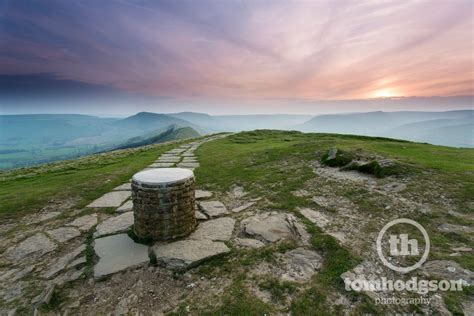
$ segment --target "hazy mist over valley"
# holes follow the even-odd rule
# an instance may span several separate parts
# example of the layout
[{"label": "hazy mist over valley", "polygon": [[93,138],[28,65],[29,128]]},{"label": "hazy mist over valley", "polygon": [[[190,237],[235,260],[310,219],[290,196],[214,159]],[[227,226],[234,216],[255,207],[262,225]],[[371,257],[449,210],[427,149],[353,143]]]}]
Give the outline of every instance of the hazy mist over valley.
[{"label": "hazy mist over valley", "polygon": [[127,118],[108,118],[84,115],[66,114],[0,115],[0,168],[5,169],[32,165],[112,150],[193,137],[223,132],[236,132],[263,129],[294,130],[304,132],[333,133],[385,137],[455,147],[474,147],[474,110],[458,110],[441,112],[416,112],[412,111],[394,112],[385,112],[381,111],[361,113],[332,114],[314,116],[308,115],[272,114],[258,115],[211,115],[203,113],[186,112],[162,114],[146,112],[141,112]]}]

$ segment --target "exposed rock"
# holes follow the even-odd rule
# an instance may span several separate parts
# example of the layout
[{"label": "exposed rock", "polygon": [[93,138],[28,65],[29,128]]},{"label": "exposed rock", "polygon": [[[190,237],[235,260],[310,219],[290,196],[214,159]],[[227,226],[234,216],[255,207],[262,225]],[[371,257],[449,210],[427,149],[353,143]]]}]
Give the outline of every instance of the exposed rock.
[{"label": "exposed rock", "polygon": [[471,252],[474,250],[470,247],[459,247],[451,249],[454,251],[461,252]]},{"label": "exposed rock", "polygon": [[55,289],[55,285],[50,283],[43,293],[41,298],[39,302],[39,305],[43,305],[44,304],[46,305],[50,303],[51,299]]},{"label": "exposed rock", "polygon": [[305,197],[310,195],[310,194],[307,190],[301,189],[297,190],[291,192],[294,196],[299,197]]},{"label": "exposed rock", "polygon": [[325,227],[329,222],[329,221],[328,217],[324,214],[318,211],[307,208],[301,208],[300,207],[299,212],[310,221],[320,227]]},{"label": "exposed rock", "polygon": [[198,199],[208,198],[212,196],[213,194],[212,192],[203,190],[195,190],[195,198]]},{"label": "exposed rock", "polygon": [[128,315],[130,310],[130,306],[137,303],[138,301],[138,296],[133,293],[128,296],[125,296],[120,300],[115,309],[115,315]]},{"label": "exposed rock", "polygon": [[472,300],[468,300],[461,303],[462,309],[464,313],[464,315],[474,315],[474,300],[470,299]]},{"label": "exposed rock", "polygon": [[270,242],[274,242],[278,241],[282,239],[287,239],[295,237],[291,228],[287,220],[287,214],[281,213],[277,213],[274,212],[270,213],[261,213],[245,219],[241,222],[241,226],[243,230],[244,234],[246,234],[262,241]]},{"label": "exposed rock", "polygon": [[465,226],[458,225],[454,224],[446,223],[444,223],[439,226],[438,227],[439,230],[443,232],[447,232],[464,233],[468,233],[472,232],[472,228]]},{"label": "exposed rock", "polygon": [[79,270],[73,271],[69,276],[67,280],[67,282],[71,282],[76,280],[80,278],[84,273],[86,269],[85,267]]},{"label": "exposed rock", "polygon": [[407,185],[402,183],[393,182],[385,184],[385,185],[382,186],[383,191],[393,193],[401,192],[407,188]]},{"label": "exposed rock", "polygon": [[129,183],[125,183],[121,185],[114,188],[113,190],[116,191],[131,191],[131,184]]},{"label": "exposed rock", "polygon": [[68,264],[66,268],[70,268],[79,266],[84,264],[88,261],[87,260],[85,256],[82,256],[73,261]]},{"label": "exposed rock", "polygon": [[59,242],[62,243],[74,238],[80,236],[80,232],[77,228],[69,227],[61,227],[56,229],[47,231],[47,234],[54,239]]},{"label": "exposed rock", "polygon": [[283,257],[284,267],[284,271],[281,275],[281,278],[288,281],[301,282],[307,281],[321,268],[323,259],[318,253],[314,251],[301,248],[296,248],[285,253]]},{"label": "exposed rock", "polygon": [[462,268],[459,264],[453,261],[447,260],[433,260],[424,263],[421,268],[421,271],[429,276],[433,276],[442,279],[453,280],[457,280],[461,279],[465,281],[465,283],[471,285],[474,280],[474,272],[467,269]]},{"label": "exposed rock", "polygon": [[[431,305],[434,309],[436,311],[436,315],[445,316],[451,316],[453,315],[447,308],[441,295],[437,294],[435,294],[431,296]],[[426,314],[433,314],[432,311],[430,312],[427,311]],[[470,314],[465,314],[468,315]]]},{"label": "exposed rock", "polygon": [[306,230],[304,226],[294,215],[290,214],[288,214],[286,219],[290,228],[293,233],[293,235],[298,238],[297,239],[301,240],[303,244],[308,245],[311,238],[311,236]]},{"label": "exposed rock", "polygon": [[78,256],[85,250],[85,246],[81,245],[73,251],[63,256],[51,265],[50,265],[48,270],[44,272],[42,276],[47,279],[50,279],[54,277],[66,268],[70,262]]},{"label": "exposed rock", "polygon": [[67,225],[69,226],[73,226],[79,228],[80,231],[88,231],[94,226],[97,224],[97,214],[92,214],[88,215],[85,215],[78,218]]},{"label": "exposed rock", "polygon": [[358,168],[362,165],[366,163],[362,162],[356,161],[352,161],[347,164],[341,167],[340,170],[343,171],[358,170]]},{"label": "exposed rock", "polygon": [[182,240],[171,243],[159,245],[155,245],[152,250],[159,263],[167,268],[175,270],[182,270],[193,267],[206,260],[212,257],[230,252],[230,249],[222,242],[218,242],[207,240]]},{"label": "exposed rock", "polygon": [[70,271],[66,273],[62,274],[58,276],[54,279],[51,281],[56,285],[61,286],[69,282],[72,282],[80,278],[84,273],[86,268],[84,267],[83,269]]},{"label": "exposed rock", "polygon": [[94,237],[99,237],[112,234],[115,234],[127,231],[134,223],[134,217],[133,212],[127,212],[120,215],[113,217],[109,218],[103,222],[98,225],[94,234]]},{"label": "exposed rock", "polygon": [[327,152],[322,158],[321,160],[323,164],[333,167],[340,167],[344,166],[348,164],[352,161],[353,157],[350,154],[337,149],[338,148],[330,148]]},{"label": "exposed rock", "polygon": [[132,210],[133,208],[133,201],[131,200],[127,200],[123,205],[118,208],[117,208],[116,212],[121,213],[127,212]]},{"label": "exposed rock", "polygon": [[2,271],[0,275],[0,281],[6,280],[11,278],[15,273],[19,271],[19,269],[15,268],[14,268],[4,271],[4,272]]},{"label": "exposed rock", "polygon": [[207,221],[200,224],[197,228],[189,237],[189,239],[193,239],[200,240],[202,239],[218,241],[227,241],[231,238],[235,223],[234,219],[229,217],[225,217]]},{"label": "exposed rock", "polygon": [[265,244],[259,240],[247,238],[236,238],[234,241],[236,245],[247,248],[251,248],[256,249],[265,246]]},{"label": "exposed rock", "polygon": [[[386,272],[379,267],[375,266],[373,262],[369,260],[365,260],[351,270],[345,272],[340,275],[341,278],[345,283],[349,281],[353,282],[356,280],[362,281],[371,280],[376,280],[380,279],[381,275],[385,276]],[[374,299],[378,297],[380,293],[378,293],[375,291],[367,291],[363,291],[370,297]]]},{"label": "exposed rock", "polygon": [[242,187],[238,185],[232,185],[230,189],[229,195],[234,198],[241,198],[247,195],[247,192],[244,191],[243,187]]},{"label": "exposed rock", "polygon": [[332,148],[328,150],[328,153],[327,160],[331,160],[336,158],[338,151],[338,149],[336,148]]},{"label": "exposed rock", "polygon": [[11,280],[12,281],[14,282],[23,278],[29,274],[35,269],[35,265],[31,265],[21,270],[12,277]]},{"label": "exposed rock", "polygon": [[95,200],[86,207],[93,208],[101,208],[114,207],[118,207],[126,200],[131,196],[131,192],[129,191],[112,191]]},{"label": "exposed rock", "polygon": [[219,201],[201,201],[197,203],[201,211],[207,215],[210,218],[218,217],[229,213],[227,209],[223,203]]},{"label": "exposed rock", "polygon": [[108,275],[149,262],[148,247],[144,245],[136,243],[126,234],[120,234],[96,239],[94,243],[94,249],[100,261],[94,266],[94,278],[99,279]]},{"label": "exposed rock", "polygon": [[196,219],[201,220],[206,220],[208,219],[207,216],[199,211],[197,211],[196,209],[195,214]]},{"label": "exposed rock", "polygon": [[237,213],[245,210],[249,208],[255,204],[255,202],[250,202],[246,203],[238,207],[232,209],[232,212]]},{"label": "exposed rock", "polygon": [[52,212],[43,213],[36,216],[31,220],[31,223],[39,223],[44,221],[49,220],[58,216],[62,213],[61,212],[55,211],[50,211]]},{"label": "exposed rock", "polygon": [[48,238],[42,233],[38,233],[23,241],[17,245],[10,248],[6,251],[6,256],[11,259],[19,260],[27,256],[37,258],[43,255],[56,249],[57,245]]}]

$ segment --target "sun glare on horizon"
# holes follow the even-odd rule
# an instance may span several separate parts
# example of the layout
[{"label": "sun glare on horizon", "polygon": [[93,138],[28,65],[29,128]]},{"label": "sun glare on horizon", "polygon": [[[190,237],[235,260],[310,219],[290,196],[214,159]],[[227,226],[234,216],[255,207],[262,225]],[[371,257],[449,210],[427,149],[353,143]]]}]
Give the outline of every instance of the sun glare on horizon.
[{"label": "sun glare on horizon", "polygon": [[387,88],[383,89],[379,89],[374,91],[371,95],[372,98],[383,98],[398,97],[402,95],[397,91],[393,89]]}]

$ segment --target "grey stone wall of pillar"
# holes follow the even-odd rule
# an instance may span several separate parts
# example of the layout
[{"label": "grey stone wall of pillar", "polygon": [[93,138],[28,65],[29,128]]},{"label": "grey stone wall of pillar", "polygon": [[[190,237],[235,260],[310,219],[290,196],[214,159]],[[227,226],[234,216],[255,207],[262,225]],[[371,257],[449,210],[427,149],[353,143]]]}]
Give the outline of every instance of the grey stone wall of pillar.
[{"label": "grey stone wall of pillar", "polygon": [[143,183],[133,180],[132,183],[132,194],[134,218],[134,224],[133,228],[134,232],[139,238],[157,241],[166,241],[173,240],[188,236],[195,229],[197,224],[195,216],[195,181],[194,176],[185,179],[168,183],[159,183],[155,184]]}]

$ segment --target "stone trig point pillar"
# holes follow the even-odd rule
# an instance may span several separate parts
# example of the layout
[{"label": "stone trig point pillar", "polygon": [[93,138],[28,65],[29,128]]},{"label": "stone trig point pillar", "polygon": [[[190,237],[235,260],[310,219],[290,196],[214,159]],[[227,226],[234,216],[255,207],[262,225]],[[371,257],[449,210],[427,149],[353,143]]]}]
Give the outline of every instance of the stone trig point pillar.
[{"label": "stone trig point pillar", "polygon": [[134,224],[133,228],[134,232],[139,238],[158,241],[164,241],[171,240],[187,236],[196,228],[195,207],[195,184],[194,175],[191,170],[179,168],[158,168],[140,172],[134,175],[132,181],[132,192],[134,219]]}]

